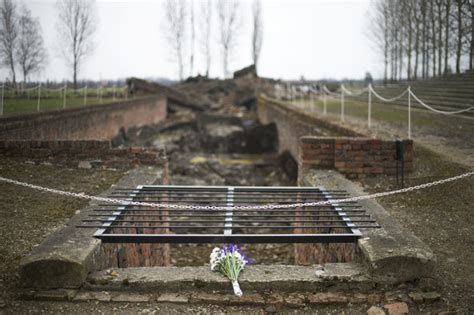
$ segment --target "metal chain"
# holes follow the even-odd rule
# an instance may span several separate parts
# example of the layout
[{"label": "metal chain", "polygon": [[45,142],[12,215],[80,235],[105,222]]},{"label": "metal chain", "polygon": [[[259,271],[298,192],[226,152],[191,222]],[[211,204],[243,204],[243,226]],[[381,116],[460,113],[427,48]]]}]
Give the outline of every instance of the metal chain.
[{"label": "metal chain", "polygon": [[[299,207],[318,206],[330,204],[334,204],[371,199],[397,194],[423,189],[468,177],[474,175],[474,170],[460,175],[428,183],[418,185],[396,190],[377,193],[361,196],[339,199],[334,199],[322,201],[288,204],[276,204],[237,206],[232,207],[233,210],[252,210],[275,209],[282,209]],[[121,205],[142,206],[158,208],[183,209],[186,210],[228,210],[228,207],[222,206],[207,206],[179,204],[155,203],[131,201],[102,197],[93,196],[80,193],[69,192],[18,181],[0,176],[0,181],[37,190],[65,196],[84,199],[104,202]]]}]

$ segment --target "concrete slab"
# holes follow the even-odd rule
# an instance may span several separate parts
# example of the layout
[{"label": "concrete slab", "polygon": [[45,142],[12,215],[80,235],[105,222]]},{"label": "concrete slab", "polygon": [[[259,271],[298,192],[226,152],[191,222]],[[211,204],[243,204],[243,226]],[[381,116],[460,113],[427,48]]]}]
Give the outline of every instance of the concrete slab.
[{"label": "concrete slab", "polygon": [[[103,257],[103,250],[98,239],[93,238],[94,229],[85,229],[75,228],[75,225],[80,223],[92,209],[97,208],[97,202],[93,201],[76,215],[70,219],[66,226],[52,234],[20,262],[20,281],[23,287],[40,288],[77,288],[81,286],[91,271],[105,268],[106,261]],[[160,183],[165,173],[163,168],[158,166],[142,167],[130,170],[125,176],[99,196],[107,196],[117,187],[131,188],[139,185]]]},{"label": "concrete slab", "polygon": [[[359,246],[370,274],[376,282],[391,282],[395,283],[414,280],[419,278],[431,276],[434,270],[435,258],[433,253],[430,248],[410,231],[402,226],[392,218],[388,212],[374,199],[363,200],[358,202],[383,228],[377,229],[361,229],[364,237],[359,240]],[[347,179],[341,174],[336,171],[328,170],[310,170],[303,176],[303,182],[305,186],[320,186],[330,189],[341,189],[346,191],[352,196],[366,195],[362,188],[355,183]]]},{"label": "concrete slab", "polygon": [[[320,266],[259,265],[248,266],[238,279],[243,291],[258,292],[269,290],[292,292],[327,290],[349,290],[356,289],[367,291],[373,288],[376,284],[365,274],[363,265],[353,263],[327,264]],[[90,290],[106,290],[113,291],[120,290],[129,291],[176,292],[189,292],[195,290],[206,292],[222,291],[227,292],[231,287],[230,281],[218,273],[211,271],[208,266],[201,267],[158,267],[118,268],[99,271],[90,274],[83,288]],[[316,274],[316,270],[321,271]]]}]

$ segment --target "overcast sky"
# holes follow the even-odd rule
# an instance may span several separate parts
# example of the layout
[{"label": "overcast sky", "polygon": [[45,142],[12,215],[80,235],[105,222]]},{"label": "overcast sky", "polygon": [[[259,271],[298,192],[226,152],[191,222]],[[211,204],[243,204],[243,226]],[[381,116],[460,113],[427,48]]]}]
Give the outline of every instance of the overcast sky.
[{"label": "overcast sky", "polygon": [[[309,79],[328,78],[363,78],[365,72],[369,71],[376,77],[381,76],[381,64],[366,35],[369,0],[299,0],[262,0],[264,26],[263,45],[259,67],[259,74],[266,77],[289,79],[296,79],[302,76]],[[161,29],[163,24],[163,1],[155,0],[119,0],[97,0],[99,26],[95,37],[96,51],[87,61],[79,74],[79,79],[114,79],[132,76],[143,77],[160,77],[177,78],[176,64],[173,62]],[[34,80],[62,80],[66,78],[70,80],[71,74],[60,55],[58,38],[56,32],[56,9],[54,0],[14,0],[27,5],[35,17],[39,17],[48,54],[48,64],[42,72],[34,76]],[[243,0],[240,7],[242,23],[238,46],[232,60],[230,68],[236,70],[251,63],[251,1]],[[211,76],[222,76],[223,71],[218,46],[214,43]],[[195,73],[204,73],[203,56],[197,51]],[[217,37],[218,25],[214,20],[213,36]],[[3,68],[0,78],[4,80],[8,72]]]}]

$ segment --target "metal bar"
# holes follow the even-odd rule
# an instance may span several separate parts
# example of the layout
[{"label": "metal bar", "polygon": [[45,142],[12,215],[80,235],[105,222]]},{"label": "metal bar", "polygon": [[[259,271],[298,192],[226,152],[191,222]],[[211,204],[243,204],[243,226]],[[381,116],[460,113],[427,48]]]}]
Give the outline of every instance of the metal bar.
[{"label": "metal bar", "polygon": [[[346,223],[347,225],[351,230],[351,231],[354,235],[361,236],[361,235],[360,231],[356,228],[355,224],[351,221],[351,219],[346,216],[344,216],[345,214],[342,209],[337,203],[334,203],[334,208],[341,217]],[[331,196],[328,192],[327,194],[328,198],[330,198],[331,200]]]},{"label": "metal bar", "polygon": [[[215,223],[221,220],[139,220],[117,219],[112,220],[106,219],[82,219],[83,222],[117,222],[140,223],[150,223],[154,222],[159,223]],[[338,223],[342,222],[346,223],[346,221],[341,219],[342,220],[236,220],[231,217],[233,216],[225,216],[226,219],[230,217],[232,220],[229,226],[226,220],[224,226],[227,228],[232,229],[232,222],[235,223],[329,223],[334,222]],[[375,223],[375,220],[353,220],[349,222],[354,222]]]},{"label": "metal bar", "polygon": [[[152,226],[130,225],[131,226],[123,225],[118,226],[110,226],[106,228],[110,229],[119,228],[121,229],[126,228],[157,229],[212,229],[221,229],[225,228],[225,225],[215,226]],[[244,229],[258,229],[262,228],[271,229],[304,229],[327,228],[350,228],[345,224],[343,225],[326,225],[300,226],[296,227],[288,226],[251,226],[233,225],[233,229],[243,228]],[[76,225],[76,227],[85,228],[100,228],[104,225]],[[357,225],[356,228],[378,228],[378,225]],[[186,221],[182,222],[186,224]]]},{"label": "metal bar", "polygon": [[[225,212],[228,210],[192,210],[170,209],[153,210],[151,209],[127,209],[128,212],[158,212],[156,213],[163,212],[187,212],[191,213],[202,212],[207,212],[216,213]],[[270,210],[234,210],[236,211],[245,213],[246,212],[270,213],[287,212],[289,213],[302,211],[301,210],[287,209],[272,209]],[[334,209],[315,209],[311,210],[305,210],[306,213],[329,212],[334,212]],[[344,212],[365,212],[365,210],[353,209],[345,209]],[[99,212],[109,212],[113,210],[109,209],[95,209],[92,211]]]},{"label": "metal bar", "polygon": [[[307,195],[291,196],[269,196],[261,195],[263,196],[251,195],[245,195],[244,198],[234,194],[234,196],[240,200],[263,200],[261,199],[270,200],[292,200],[299,199],[296,197],[304,197],[310,199],[320,199],[324,197],[321,193],[316,196],[311,198]],[[171,199],[182,199],[184,195],[162,195],[140,194],[136,194],[141,197],[148,198],[161,198],[165,197]],[[205,198],[220,199],[218,198],[224,199],[228,196],[224,195],[214,196],[189,196],[189,194],[185,194],[187,199],[195,199],[210,200]],[[122,198],[126,198],[130,195],[109,195],[109,197],[118,199]],[[337,197],[347,197],[348,194],[341,195],[337,195]],[[139,200],[143,198],[136,198]]]},{"label": "metal bar", "polygon": [[[108,217],[109,221],[104,223],[102,228],[98,230],[94,233],[94,237],[99,236],[105,233],[109,227],[111,227],[112,224],[115,219],[125,210],[126,206],[121,206],[116,209],[119,210],[113,213],[114,216]],[[141,189],[141,186],[137,186],[137,189]],[[129,197],[129,201],[131,201],[134,199]],[[134,194],[130,194],[131,197],[133,197]]]},{"label": "metal bar", "polygon": [[[83,228],[100,228],[94,235],[106,243],[223,243],[227,242],[256,243],[306,243],[355,242],[361,235],[359,228],[379,228],[380,226],[355,202],[336,204],[335,200],[349,196],[344,190],[327,190],[317,187],[257,187],[245,186],[239,187],[217,186],[138,186],[134,189],[118,189],[110,196],[128,201],[165,202],[171,205],[191,203],[205,205],[222,206],[223,210],[204,209],[200,210],[156,208],[129,205],[119,206],[120,211],[110,207],[117,207],[117,204],[100,204],[98,209],[93,209],[93,214],[88,214],[89,219],[83,219],[84,224],[76,227]],[[332,204],[318,206],[300,207],[288,209],[283,208],[269,209],[249,209],[235,210],[238,205],[274,204],[283,206],[287,204],[308,202],[326,200]],[[302,233],[294,234],[290,231],[306,231],[316,229],[326,231],[310,234]],[[133,234],[125,233],[121,230],[136,232]],[[146,234],[145,229],[155,230]],[[294,227],[293,223],[298,223],[303,225]],[[222,234],[211,234],[212,230]],[[191,232],[199,229],[198,233]],[[347,231],[341,233],[334,231]],[[160,225],[149,225],[155,223]]]},{"label": "metal bar", "polygon": [[142,234],[138,235],[132,234],[114,234],[102,235],[98,238],[107,243],[185,243],[192,244],[215,243],[250,243],[254,244],[261,243],[352,243],[358,239],[352,234],[335,234],[331,235],[325,234],[260,234],[251,236],[244,234],[233,234],[229,236],[225,236],[221,234],[182,234],[178,235],[174,234],[164,234],[160,235],[148,234]]},{"label": "metal bar", "polygon": [[[187,217],[216,217],[225,218],[227,215],[193,215],[195,214],[187,215],[177,215],[155,214],[132,214],[128,215],[123,213],[122,217],[132,216],[135,217],[174,217],[178,218]],[[270,214],[262,215],[238,215],[234,214],[233,216],[234,218],[239,217],[246,217],[250,218],[263,217],[289,217],[294,218],[294,215],[268,215]],[[342,215],[298,215],[298,217],[308,217],[315,218],[313,217],[324,218],[332,218],[330,217],[338,218]],[[371,217],[367,214],[344,214],[344,216],[359,217]],[[105,214],[90,214],[87,216],[94,217],[101,217],[108,216]]]},{"label": "metal bar", "polygon": [[[208,200],[193,200],[182,199],[178,200],[171,200],[166,203],[173,204],[178,204],[189,203],[202,204],[225,205],[227,204],[227,200],[218,201]],[[266,204],[270,203],[275,204],[290,204],[295,203],[296,199],[295,200],[283,201],[277,201],[273,202],[264,200],[255,201],[235,200],[234,203],[237,204],[249,205],[256,204]],[[136,199],[133,201],[146,202],[151,202],[149,203],[158,202],[163,202],[159,199]],[[306,202],[314,202],[323,201],[326,199],[321,198],[319,199],[310,199]]]},{"label": "metal bar", "polygon": [[[236,192],[243,192],[248,191],[253,192],[286,191],[315,191],[320,189],[320,187],[312,187],[290,186],[236,186],[235,189]],[[156,190],[174,190],[172,191],[183,190],[200,191],[204,190],[215,191],[219,191],[226,192],[228,187],[229,186],[198,186],[182,185],[178,186],[172,185],[147,185],[142,187],[141,191]]]},{"label": "metal bar", "polygon": [[225,221],[224,230],[224,235],[228,236],[232,234],[232,223],[233,217],[232,219],[233,214],[234,202],[234,188],[232,187],[228,187],[227,198],[227,209]]},{"label": "metal bar", "polygon": [[[188,194],[192,193],[200,195],[209,195],[213,196],[218,195],[224,195],[225,197],[226,191],[202,191],[198,192],[194,190],[177,191],[175,190],[147,190],[149,191],[144,190],[140,191],[136,190],[115,190],[109,194],[116,195],[122,195],[130,193],[133,193],[145,195],[151,195],[155,194],[160,195],[179,195]],[[300,194],[305,195],[321,195],[322,193],[320,189],[314,191],[303,191],[299,192],[283,191],[285,190],[270,192],[270,193],[279,196]],[[242,192],[234,192],[235,195],[247,195],[254,196],[263,195],[268,196],[269,194],[268,192],[248,191]],[[347,195],[346,192],[341,191],[339,192],[330,192],[334,195]]]}]

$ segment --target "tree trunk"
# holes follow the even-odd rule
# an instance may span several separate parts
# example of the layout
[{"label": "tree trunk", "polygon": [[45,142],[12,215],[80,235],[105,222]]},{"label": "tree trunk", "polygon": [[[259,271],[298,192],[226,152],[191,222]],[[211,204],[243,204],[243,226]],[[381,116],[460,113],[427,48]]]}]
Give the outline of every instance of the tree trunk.
[{"label": "tree trunk", "polygon": [[470,7],[471,11],[471,30],[470,49],[470,56],[469,69],[472,70],[474,69],[473,65],[474,61],[474,1],[471,1]]},{"label": "tree trunk", "polygon": [[457,38],[456,59],[456,72],[458,75],[461,71],[460,70],[460,65],[462,50],[462,2],[461,0],[457,0]]},{"label": "tree trunk", "polygon": [[[411,65],[412,45],[412,38],[413,34],[412,25],[410,20],[408,20],[409,27],[408,31],[408,35],[407,54],[407,80],[411,80]],[[411,17],[411,14],[409,14],[409,17]]]},{"label": "tree trunk", "polygon": [[437,61],[436,54],[436,50],[437,46],[436,39],[436,22],[434,10],[434,6],[435,5],[431,4],[430,15],[431,13],[431,29],[432,49],[432,76],[435,77],[436,75],[436,59]]},{"label": "tree trunk", "polygon": [[441,76],[442,72],[442,50],[443,52],[442,45],[442,33],[443,27],[442,18],[441,1],[437,1],[438,17],[438,76]]},{"label": "tree trunk", "polygon": [[416,25],[415,44],[415,56],[414,71],[413,76],[415,80],[418,78],[418,74],[419,58],[419,24],[417,20],[416,22],[415,21]]},{"label": "tree trunk", "polygon": [[11,53],[9,57],[10,63],[10,70],[12,74],[12,82],[14,88],[16,85],[16,74],[14,64],[14,59],[12,54]]},{"label": "tree trunk", "polygon": [[426,51],[427,53],[426,46],[426,0],[423,0],[422,3],[422,79],[426,78]]},{"label": "tree trunk", "polygon": [[73,65],[73,85],[74,89],[77,89],[77,61],[75,61]]},{"label": "tree trunk", "polygon": [[444,56],[444,75],[448,75],[448,69],[449,43],[449,19],[450,15],[451,1],[447,0],[445,4],[445,35]]}]

